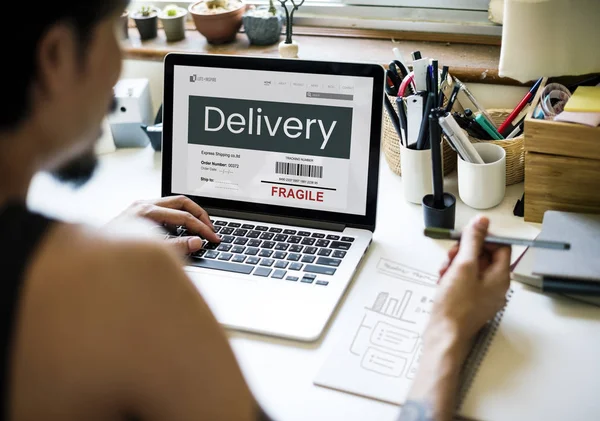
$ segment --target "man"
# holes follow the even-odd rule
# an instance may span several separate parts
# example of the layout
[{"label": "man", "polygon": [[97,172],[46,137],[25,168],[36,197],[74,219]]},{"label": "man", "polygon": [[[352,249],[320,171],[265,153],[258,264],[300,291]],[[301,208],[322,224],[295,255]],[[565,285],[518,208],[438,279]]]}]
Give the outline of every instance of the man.
[{"label": "man", "polygon": [[[4,108],[0,116],[0,235],[2,272],[0,286],[0,339],[4,345],[0,353],[0,380],[3,391],[0,418],[7,420],[185,420],[238,421],[267,419],[245,382],[224,333],[183,270],[181,256],[200,248],[200,240],[194,236],[172,246],[143,236],[111,234],[120,230],[98,230],[51,220],[26,210],[27,189],[36,171],[52,170],[60,179],[81,184],[92,175],[95,162],[92,152],[98,128],[111,101],[112,89],[120,73],[121,57],[114,29],[126,2],[122,0],[57,0],[36,5],[36,19],[16,28],[0,25],[0,37],[16,41],[6,43],[5,57],[26,57],[5,63],[2,70]],[[489,221],[478,218],[467,228],[461,244],[450,251],[448,264],[442,269],[439,295],[426,336],[426,348],[410,399],[399,417],[403,420],[450,420],[453,411],[458,372],[476,332],[501,308],[508,285],[509,249],[483,245]],[[187,198],[175,197],[151,203],[138,203],[124,213],[163,224],[183,225],[212,241],[219,241],[204,210]]]}]

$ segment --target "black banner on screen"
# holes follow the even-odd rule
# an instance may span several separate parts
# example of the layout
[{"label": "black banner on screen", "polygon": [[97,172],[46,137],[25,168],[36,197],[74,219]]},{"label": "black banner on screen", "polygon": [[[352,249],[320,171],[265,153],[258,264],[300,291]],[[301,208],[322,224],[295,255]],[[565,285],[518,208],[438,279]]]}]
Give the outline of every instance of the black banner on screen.
[{"label": "black banner on screen", "polygon": [[353,112],[352,108],[344,107],[219,98],[196,96],[189,96],[189,109],[188,142],[192,144],[215,146],[327,157],[349,159],[350,155],[351,135]]}]

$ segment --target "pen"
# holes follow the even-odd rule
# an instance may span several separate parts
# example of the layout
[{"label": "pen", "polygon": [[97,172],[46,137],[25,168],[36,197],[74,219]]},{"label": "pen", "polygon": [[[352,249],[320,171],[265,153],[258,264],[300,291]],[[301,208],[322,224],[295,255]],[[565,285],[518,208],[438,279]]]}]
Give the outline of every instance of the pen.
[{"label": "pen", "polygon": [[512,139],[520,134],[522,130],[522,126],[520,125],[519,124],[506,138],[507,140]]},{"label": "pen", "polygon": [[[437,59],[433,59],[431,63],[432,71],[432,90],[434,94],[434,99],[438,99],[438,87],[439,79],[438,81],[439,74],[438,65],[438,61]],[[434,106],[435,108],[435,103]]]},{"label": "pen", "polygon": [[421,120],[421,124],[416,148],[418,150],[423,150],[427,149],[426,146],[427,140],[429,136],[429,129],[428,131],[430,125],[427,117],[430,113],[433,107],[435,99],[433,92],[429,92],[427,96],[426,104],[424,109],[425,111],[425,117]]},{"label": "pen", "polygon": [[407,117],[406,112],[404,105],[404,101],[402,97],[397,97],[396,100],[398,112],[399,121],[402,132],[403,138],[402,136],[402,141],[405,147],[408,147],[407,133],[408,133],[407,121]]},{"label": "pen", "polygon": [[[570,250],[570,243],[552,241],[536,240],[530,240],[517,238],[507,237],[489,235],[485,237],[485,243],[504,245],[514,245],[521,246],[542,248],[562,250]],[[425,228],[424,232],[425,236],[435,239],[446,240],[455,240],[460,241],[461,237],[461,232],[454,230],[439,228]]]},{"label": "pen", "polygon": [[443,86],[445,86],[446,80],[448,75],[449,67],[450,66],[443,66],[442,71],[440,82],[440,88],[438,98],[438,107],[442,107],[443,105],[444,95],[443,90]]},{"label": "pen", "polygon": [[455,84],[445,109],[445,112],[451,112],[452,109],[456,100],[458,94],[461,88],[459,84]]},{"label": "pen", "polygon": [[526,105],[530,103],[533,99],[542,81],[542,78],[540,78],[527,93],[498,129],[498,133],[504,134],[508,126],[520,113]]}]

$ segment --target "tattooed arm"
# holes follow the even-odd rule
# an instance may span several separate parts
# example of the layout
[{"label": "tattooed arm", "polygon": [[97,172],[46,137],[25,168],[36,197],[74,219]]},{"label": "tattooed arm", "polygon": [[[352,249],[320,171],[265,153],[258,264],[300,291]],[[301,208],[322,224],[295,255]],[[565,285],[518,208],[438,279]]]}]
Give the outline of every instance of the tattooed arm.
[{"label": "tattooed arm", "polygon": [[456,405],[456,393],[458,389],[460,371],[469,351],[476,333],[505,305],[505,297],[509,284],[510,248],[484,244],[489,222],[486,218],[475,218],[465,230],[460,244],[450,250],[448,261],[440,271],[441,279],[435,306],[424,336],[424,351],[416,377],[406,402],[403,406],[399,421],[448,421],[452,419]]}]

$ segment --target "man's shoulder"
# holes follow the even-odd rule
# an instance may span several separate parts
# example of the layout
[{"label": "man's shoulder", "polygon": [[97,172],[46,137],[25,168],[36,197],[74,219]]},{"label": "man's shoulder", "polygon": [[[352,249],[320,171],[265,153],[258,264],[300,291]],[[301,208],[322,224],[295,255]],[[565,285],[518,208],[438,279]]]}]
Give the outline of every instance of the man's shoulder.
[{"label": "man's shoulder", "polygon": [[179,259],[161,238],[160,231],[142,223],[133,228],[129,225],[116,225],[99,228],[77,224],[57,223],[47,236],[31,264],[30,276],[40,275],[49,281],[56,277],[65,281],[71,279],[78,281],[82,279],[108,282],[125,278],[131,279],[136,276],[150,276],[154,273],[161,272],[167,268],[174,270],[180,263]]}]

